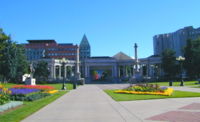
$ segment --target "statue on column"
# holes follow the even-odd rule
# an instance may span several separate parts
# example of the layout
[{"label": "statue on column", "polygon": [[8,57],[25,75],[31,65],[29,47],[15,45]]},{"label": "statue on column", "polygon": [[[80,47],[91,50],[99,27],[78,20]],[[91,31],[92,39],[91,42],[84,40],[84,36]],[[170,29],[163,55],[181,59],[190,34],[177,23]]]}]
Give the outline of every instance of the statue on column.
[{"label": "statue on column", "polygon": [[134,78],[136,82],[140,82],[142,79],[141,75],[139,71],[138,64],[139,63],[138,58],[137,50],[138,46],[136,42],[134,45],[135,53],[135,71]]},{"label": "statue on column", "polygon": [[30,78],[33,78],[33,73],[34,75],[35,70],[33,66],[33,63],[31,63],[30,66]]}]

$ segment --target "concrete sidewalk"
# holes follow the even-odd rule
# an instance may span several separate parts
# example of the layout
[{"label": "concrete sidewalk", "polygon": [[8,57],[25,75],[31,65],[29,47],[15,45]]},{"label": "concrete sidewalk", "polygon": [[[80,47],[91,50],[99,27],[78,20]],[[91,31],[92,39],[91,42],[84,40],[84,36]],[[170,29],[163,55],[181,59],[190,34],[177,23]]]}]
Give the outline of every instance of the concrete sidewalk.
[{"label": "concrete sidewalk", "polygon": [[129,112],[126,108],[117,102],[116,102],[105,93],[99,88],[97,86],[93,85],[86,85],[78,87],[76,90],[71,91],[67,94],[66,94],[54,102],[48,105],[32,115],[28,117],[24,120],[21,122],[141,122],[142,120],[133,114]]},{"label": "concrete sidewalk", "polygon": [[173,88],[175,90],[185,91],[194,92],[200,92],[200,88],[192,88],[188,86],[181,86],[177,87],[173,86],[170,88]]},{"label": "concrete sidewalk", "polygon": [[[115,101],[109,96],[97,85],[86,85],[78,87],[76,90],[73,90],[63,96],[35,113],[21,122],[82,122],[146,122],[155,121],[153,122],[166,121],[181,122],[185,120],[189,121],[198,122],[200,121],[200,98],[175,98],[167,99],[145,100],[118,102]],[[199,89],[184,87],[174,87],[174,89],[179,90],[191,91],[198,92]],[[119,87],[116,85],[112,86],[101,86],[102,88],[115,87]]]}]

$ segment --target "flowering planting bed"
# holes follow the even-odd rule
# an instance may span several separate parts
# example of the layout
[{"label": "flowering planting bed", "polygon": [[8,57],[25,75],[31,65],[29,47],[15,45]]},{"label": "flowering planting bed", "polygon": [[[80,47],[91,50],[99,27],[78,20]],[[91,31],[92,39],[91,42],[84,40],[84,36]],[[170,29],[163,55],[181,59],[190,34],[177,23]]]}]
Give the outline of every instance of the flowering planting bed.
[{"label": "flowering planting bed", "polygon": [[36,92],[39,92],[41,90],[37,89],[32,89],[22,88],[18,89],[20,88],[10,88],[9,90],[11,91],[11,95],[16,95],[23,94],[24,95]]},{"label": "flowering planting bed", "polygon": [[0,85],[0,105],[2,105],[8,102],[9,102],[10,98],[9,100],[9,94],[12,92],[10,91],[2,85]]},{"label": "flowering planting bed", "polygon": [[140,94],[155,95],[161,95],[168,96],[172,95],[173,91],[173,89],[172,88],[162,87],[158,86],[160,85],[154,84],[156,85],[152,84],[140,84],[132,86],[131,86],[125,89],[121,90],[116,90],[115,93],[119,93],[132,94]]},{"label": "flowering planting bed", "polygon": [[11,100],[24,101],[33,101],[50,95],[58,92],[58,90],[54,90],[54,87],[50,86],[38,85],[16,85],[9,89],[6,88],[2,85],[0,85],[0,105],[4,104],[8,102],[9,102],[10,98]]},{"label": "flowering planting bed", "polygon": [[21,88],[34,89],[45,90],[43,91],[48,90],[54,90],[54,87],[50,86],[38,85],[16,85],[11,88],[16,88],[20,89]]},{"label": "flowering planting bed", "polygon": [[53,91],[54,87],[50,86],[36,85],[14,85],[16,86],[12,86],[14,87],[9,89],[11,92],[11,99],[13,100],[28,101],[32,101],[48,96],[52,93],[55,93],[54,89]]}]

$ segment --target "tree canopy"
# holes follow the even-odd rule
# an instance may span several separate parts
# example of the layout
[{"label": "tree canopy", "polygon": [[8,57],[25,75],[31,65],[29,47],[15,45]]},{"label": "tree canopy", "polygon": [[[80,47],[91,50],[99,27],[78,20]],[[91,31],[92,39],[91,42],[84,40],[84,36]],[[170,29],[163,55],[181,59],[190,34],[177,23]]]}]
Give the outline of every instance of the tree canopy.
[{"label": "tree canopy", "polygon": [[44,61],[39,61],[36,66],[35,69],[35,71],[34,76],[38,82],[43,82],[48,80],[48,75],[49,77],[50,72],[48,68],[48,63]]},{"label": "tree canopy", "polygon": [[188,39],[187,42],[187,44],[184,50],[184,54],[185,58],[184,67],[186,70],[188,76],[193,79],[195,78],[199,78],[200,76],[200,64],[199,66],[200,60],[200,38],[199,38],[195,40]]},{"label": "tree canopy", "polygon": [[166,78],[168,79],[172,79],[176,77],[175,76],[179,73],[178,63],[177,65],[176,60],[175,51],[174,51],[170,49],[166,49],[162,54],[162,63],[161,65],[163,70],[164,70]]},{"label": "tree canopy", "polygon": [[0,29],[0,55],[0,76],[2,81],[9,81],[16,82],[20,82],[21,80],[22,75],[27,72],[28,64],[28,63],[25,56],[25,52],[23,46],[19,45],[15,42],[11,41],[11,38],[4,33],[3,30],[4,29]]}]

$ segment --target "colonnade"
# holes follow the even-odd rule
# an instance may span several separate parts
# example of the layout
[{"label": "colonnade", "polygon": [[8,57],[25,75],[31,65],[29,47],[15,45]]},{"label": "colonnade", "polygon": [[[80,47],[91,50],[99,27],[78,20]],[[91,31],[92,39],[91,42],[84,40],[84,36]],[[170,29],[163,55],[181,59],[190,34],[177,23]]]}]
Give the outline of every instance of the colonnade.
[{"label": "colonnade", "polygon": [[[128,65],[109,65],[107,66],[111,68],[110,69],[112,72],[112,77],[115,78],[119,78],[130,77],[134,76],[135,70],[135,65],[130,65],[126,64]],[[86,65],[84,68],[84,74],[85,78],[89,78],[91,77],[90,70],[93,65]],[[101,67],[101,65],[97,66],[97,65],[94,66]],[[105,66],[104,64],[103,66]],[[97,69],[98,71],[98,68]]]},{"label": "colonnade", "polygon": [[69,78],[73,76],[75,72],[75,66],[69,65],[64,65],[64,69],[62,65],[53,65],[49,67],[51,67],[51,78],[54,79],[62,79],[64,77],[65,78]]}]

